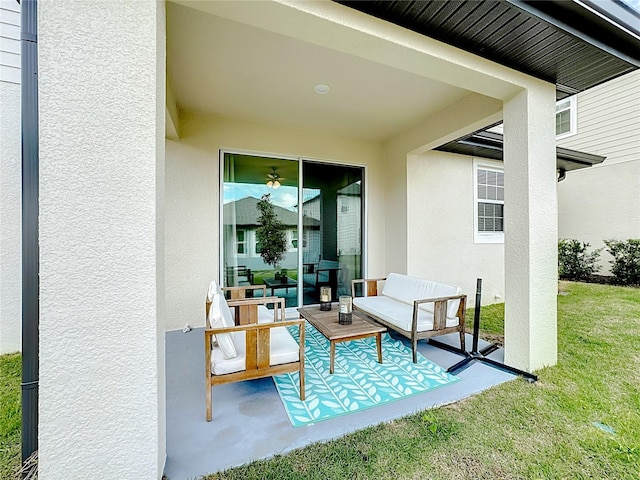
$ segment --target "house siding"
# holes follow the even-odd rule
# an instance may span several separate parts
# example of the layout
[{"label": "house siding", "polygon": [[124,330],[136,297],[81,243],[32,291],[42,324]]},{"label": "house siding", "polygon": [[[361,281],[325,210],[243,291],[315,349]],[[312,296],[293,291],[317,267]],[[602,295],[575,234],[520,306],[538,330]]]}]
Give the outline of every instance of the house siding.
[{"label": "house siding", "polygon": [[[592,249],[605,247],[603,239],[617,239],[640,238],[640,134],[640,70],[601,85],[578,95],[577,102],[577,134],[558,141],[559,146],[602,155],[607,157],[603,163],[590,168],[569,172],[565,180],[558,184],[559,216],[559,237],[577,239],[590,244]],[[609,274],[611,256],[603,249],[600,260],[601,274]]]},{"label": "house siding", "polygon": [[0,0],[0,206],[0,355],[21,350],[21,112],[20,89],[20,21],[19,4],[14,0]]},{"label": "house siding", "polygon": [[20,5],[14,0],[0,0],[0,82],[20,83]]},{"label": "house siding", "polygon": [[636,161],[640,159],[640,89],[640,70],[601,85],[578,95],[577,100],[577,134],[558,140],[557,144],[562,147],[579,150],[608,157],[602,167],[626,161]]}]

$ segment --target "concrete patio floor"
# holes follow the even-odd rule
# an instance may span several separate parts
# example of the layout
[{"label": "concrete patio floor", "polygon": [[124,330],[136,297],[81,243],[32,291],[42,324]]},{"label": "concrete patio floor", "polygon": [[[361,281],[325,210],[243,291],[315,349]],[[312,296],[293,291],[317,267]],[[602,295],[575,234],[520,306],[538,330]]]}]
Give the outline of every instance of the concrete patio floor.
[{"label": "concrete patio floor", "polygon": [[[476,361],[467,369],[458,373],[459,382],[384,405],[302,427],[294,428],[289,421],[272,379],[268,378],[218,386],[213,388],[213,421],[205,422],[203,331],[200,327],[188,333],[173,331],[166,333],[167,456],[165,474],[169,480],[183,480],[195,478],[234,466],[284,453],[309,444],[342,436],[348,433],[423,410],[455,402],[512,379],[513,375]],[[441,366],[447,368],[459,361],[462,357],[420,341],[419,350],[422,355]],[[459,346],[457,334],[438,337],[439,341]],[[493,359],[503,361],[503,349],[498,349],[489,356]],[[467,334],[467,348],[471,348],[472,338]],[[480,341],[480,348],[487,346],[486,342]]]}]

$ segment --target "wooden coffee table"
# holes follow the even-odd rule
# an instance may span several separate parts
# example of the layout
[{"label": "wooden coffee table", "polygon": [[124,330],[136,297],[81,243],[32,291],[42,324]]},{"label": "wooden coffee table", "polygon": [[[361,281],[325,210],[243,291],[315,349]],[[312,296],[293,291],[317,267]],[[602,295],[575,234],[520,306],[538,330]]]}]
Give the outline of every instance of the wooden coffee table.
[{"label": "wooden coffee table", "polygon": [[382,364],[381,334],[387,331],[386,327],[371,322],[361,317],[355,310],[352,315],[352,324],[348,325],[341,325],[338,321],[338,307],[336,303],[330,311],[321,311],[318,306],[305,307],[297,309],[300,314],[300,318],[304,318],[330,341],[330,373],[334,374],[335,348],[335,343],[344,342],[375,336],[378,356],[378,362]]}]

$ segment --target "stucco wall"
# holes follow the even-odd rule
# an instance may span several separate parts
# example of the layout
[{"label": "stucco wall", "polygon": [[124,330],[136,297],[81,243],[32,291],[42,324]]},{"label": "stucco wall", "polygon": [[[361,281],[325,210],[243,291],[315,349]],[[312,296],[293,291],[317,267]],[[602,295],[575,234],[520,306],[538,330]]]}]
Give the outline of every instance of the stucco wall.
[{"label": "stucco wall", "polygon": [[91,478],[160,479],[165,461],[164,412],[164,325],[162,315],[162,201],[164,129],[164,5],[153,0],[88,2],[80,0],[72,2],[38,1],[40,132],[40,384],[39,413],[39,477],[43,479],[86,479]]},{"label": "stucco wall", "polygon": [[21,350],[21,189],[21,115],[20,88],[19,84],[0,81],[0,240],[0,354]]},{"label": "stucco wall", "polygon": [[[407,180],[408,188],[408,274],[460,286],[472,305],[474,298],[477,278],[483,278],[483,305],[504,301],[504,244],[474,243],[474,171],[473,158],[464,156],[433,151],[422,155],[410,155],[408,161],[408,169],[411,173]],[[481,163],[502,168],[502,163],[483,159]]]},{"label": "stucco wall", "polygon": [[204,298],[209,281],[219,278],[219,150],[225,149],[327,160],[365,166],[366,183],[365,196],[368,232],[366,243],[368,263],[365,267],[369,275],[385,275],[384,232],[384,197],[376,192],[382,192],[386,174],[382,167],[382,149],[379,143],[319,134],[313,132],[281,128],[232,119],[184,112],[181,125],[182,137],[179,141],[166,140],[166,283],[167,330],[180,329],[187,324],[201,327],[204,323]]}]

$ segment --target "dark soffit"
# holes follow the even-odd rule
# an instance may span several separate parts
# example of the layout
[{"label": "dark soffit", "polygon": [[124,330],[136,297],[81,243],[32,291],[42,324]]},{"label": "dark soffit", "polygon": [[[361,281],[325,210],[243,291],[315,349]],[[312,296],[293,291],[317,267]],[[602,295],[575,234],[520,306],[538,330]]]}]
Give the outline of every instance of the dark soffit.
[{"label": "dark soffit", "polygon": [[[483,131],[479,131],[442,145],[434,149],[440,151],[503,161],[503,135],[498,133]],[[607,157],[582,152],[561,147],[556,147],[557,169],[565,171],[570,171],[588,167],[603,162]]]},{"label": "dark soffit", "polygon": [[[640,68],[640,15],[617,0],[600,2],[497,0],[471,1],[449,1],[437,0],[415,1],[350,1],[334,0],[339,3],[462,49],[535,77],[555,84],[559,100]],[[620,16],[607,15],[607,10],[623,8],[627,22],[620,21]],[[601,11],[590,8],[590,3],[597,3]]]}]

